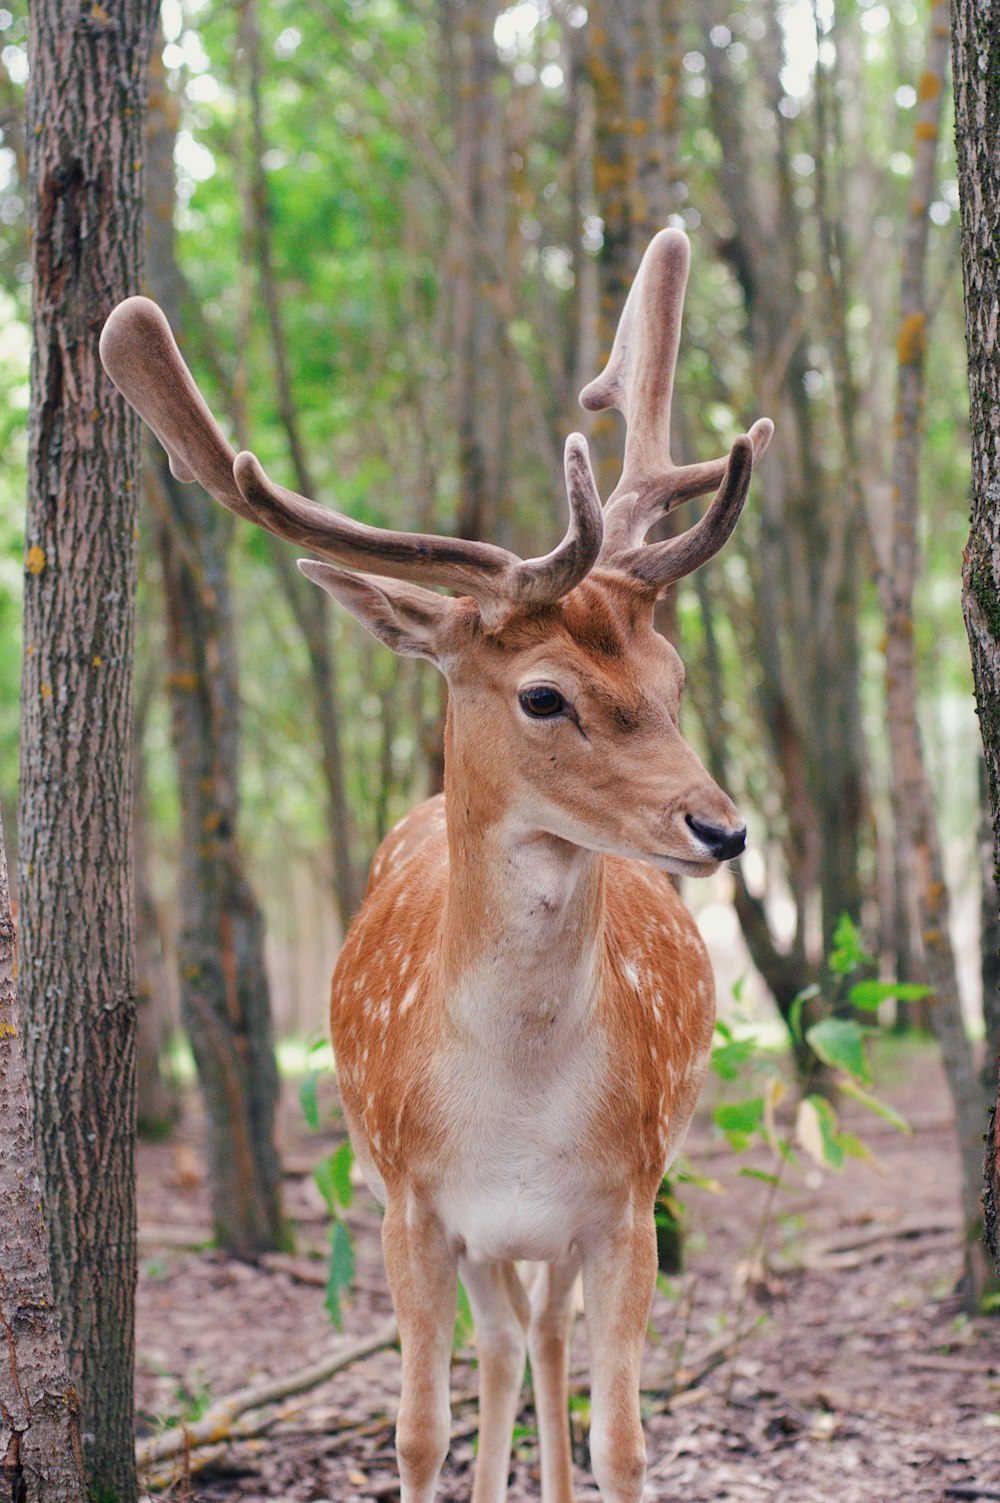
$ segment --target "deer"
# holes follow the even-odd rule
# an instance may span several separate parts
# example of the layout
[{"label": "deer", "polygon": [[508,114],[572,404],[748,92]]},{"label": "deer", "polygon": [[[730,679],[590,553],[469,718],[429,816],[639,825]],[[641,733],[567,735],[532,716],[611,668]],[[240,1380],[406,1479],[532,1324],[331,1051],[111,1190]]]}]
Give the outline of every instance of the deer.
[{"label": "deer", "polygon": [[[472,1308],[479,1373],[479,1443],[472,1503],[504,1500],[527,1352],[539,1432],[542,1503],[573,1503],[568,1402],[569,1343],[580,1276],[591,1366],[591,1464],[604,1503],[639,1503],[647,1466],[639,1403],[640,1364],[657,1271],[654,1205],[662,1178],[685,1137],[707,1069],[715,1023],[715,988],[707,951],[672,879],[708,876],[745,849],[746,824],[678,729],[684,671],[675,648],[653,628],[656,599],[715,555],[733,532],[774,425],[762,417],[718,460],[676,466],[671,456],[670,418],[690,249],[682,231],[665,228],[650,242],[627,298],[605,370],[580,393],[585,410],[618,409],[626,426],[622,476],[602,507],[582,435],[564,445],[569,529],[553,552],[527,560],[489,542],[402,533],[364,525],[274,483],[251,452],[234,453],[205,403],[156,304],[138,296],[118,305],[105,324],[100,347],[107,374],[164,445],[176,478],[196,481],[234,514],[318,555],[298,567],[395,653],[429,660],[447,679],[444,792],[415,807],[383,840],[332,976],[331,1029],[340,1096],[357,1163],[384,1210],[381,1242],[400,1338],[402,1380],[395,1439],[403,1503],[432,1503],[450,1440],[449,1376],[458,1277]],[[646,543],[649,528],[683,502],[716,490],[700,521],[668,540]]]}]

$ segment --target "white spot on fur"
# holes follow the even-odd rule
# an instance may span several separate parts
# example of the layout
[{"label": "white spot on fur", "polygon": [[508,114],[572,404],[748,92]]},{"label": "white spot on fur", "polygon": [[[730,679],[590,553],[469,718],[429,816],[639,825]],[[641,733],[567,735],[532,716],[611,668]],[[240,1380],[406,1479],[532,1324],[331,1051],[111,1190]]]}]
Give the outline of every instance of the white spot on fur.
[{"label": "white spot on fur", "polygon": [[419,987],[417,982],[414,982],[409,988],[403,997],[400,1004],[400,1014],[402,1015],[406,1013],[412,1005],[416,997]]}]

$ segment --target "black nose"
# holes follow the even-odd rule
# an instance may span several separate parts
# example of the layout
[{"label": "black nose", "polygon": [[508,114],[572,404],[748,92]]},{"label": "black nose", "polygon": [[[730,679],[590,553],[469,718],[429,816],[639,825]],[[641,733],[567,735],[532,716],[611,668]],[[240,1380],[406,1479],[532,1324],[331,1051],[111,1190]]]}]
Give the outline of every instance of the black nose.
[{"label": "black nose", "polygon": [[686,815],[686,822],[692,832],[707,849],[714,858],[722,861],[734,858],[742,853],[746,845],[746,829],[745,824],[734,831],[699,820],[690,815]]}]

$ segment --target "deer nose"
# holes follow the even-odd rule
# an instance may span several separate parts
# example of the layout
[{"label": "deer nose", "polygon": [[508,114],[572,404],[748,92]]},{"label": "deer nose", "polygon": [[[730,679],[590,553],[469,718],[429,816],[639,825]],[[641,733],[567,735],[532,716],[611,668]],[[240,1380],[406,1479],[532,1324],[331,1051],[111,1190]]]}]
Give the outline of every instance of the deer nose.
[{"label": "deer nose", "polygon": [[715,859],[722,861],[732,859],[740,855],[746,847],[746,826],[742,825],[733,830],[699,820],[690,815],[686,815],[686,822],[691,831]]}]

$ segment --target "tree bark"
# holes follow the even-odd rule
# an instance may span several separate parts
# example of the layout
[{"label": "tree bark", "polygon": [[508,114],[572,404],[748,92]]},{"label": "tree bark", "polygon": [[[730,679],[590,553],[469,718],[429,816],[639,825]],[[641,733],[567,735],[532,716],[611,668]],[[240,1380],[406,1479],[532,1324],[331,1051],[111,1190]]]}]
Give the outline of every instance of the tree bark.
[{"label": "tree bark", "polygon": [[5,1207],[0,1232],[0,1322],[5,1338],[0,1345],[0,1480],[16,1503],[84,1503],[85,1495],[78,1398],[67,1371],[49,1270],[45,1221],[40,1213],[41,1191],[38,1177],[27,1076],[21,1048],[16,983],[16,939],[11,909],[3,831],[0,823],[0,1203]]},{"label": "tree bark", "polygon": [[[963,570],[963,607],[969,639],[993,824],[994,878],[1000,884],[1000,516],[1000,362],[996,338],[1000,313],[1000,37],[995,10],[989,0],[955,0],[952,10],[953,68],[972,440],[972,517]],[[997,1217],[1000,1212],[1000,1100],[987,1135],[985,1214],[988,1241],[999,1270]]]},{"label": "tree bark", "polygon": [[[179,965],[182,1015],[191,1041],[208,1118],[208,1177],[215,1235],[221,1247],[234,1256],[252,1259],[284,1244],[280,1167],[274,1137],[278,1082],[263,945],[263,919],[245,874],[238,839],[239,700],[237,656],[228,582],[228,552],[232,519],[197,486],[183,486],[172,477],[164,453],[150,444],[151,482],[158,512],[157,535],[167,619],[167,659],[173,747],[177,765],[181,818]],[[175,129],[159,56],[155,57],[150,101],[149,286],[175,329],[179,327],[178,279],[174,257],[172,148]]]},{"label": "tree bark", "polygon": [[886,621],[886,694],[893,800],[900,834],[911,851],[926,973],[936,999],[929,1016],[939,1043],[955,1112],[960,1158],[961,1197],[965,1230],[966,1299],[970,1308],[976,1309],[986,1273],[980,1245],[982,1219],[980,1197],[983,1103],[976,1086],[971,1049],[963,1024],[956,965],[950,937],[949,904],[932,790],[925,766],[919,722],[917,665],[913,621],[913,595],[918,569],[919,480],[925,360],[925,276],[929,205],[935,178],[936,151],[947,65],[949,0],[936,0],[931,11],[927,49],[919,94],[909,212],[903,239],[892,509],[891,553],[878,573],[879,594]]},{"label": "tree bark", "polygon": [[71,1372],[81,1398],[88,1478],[93,1495],[129,1503],[135,1496],[133,1373],[136,1249],[133,1152],[135,1124],[135,990],[130,850],[131,752],[138,422],[100,370],[97,343],[102,323],[116,302],[139,289],[146,69],[156,5],[150,0],[124,0],[110,12],[60,0],[39,0],[30,11],[28,116],[29,198],[32,213],[33,333],[22,697],[22,774],[19,825],[25,1036],[49,1229],[51,1273]]}]

